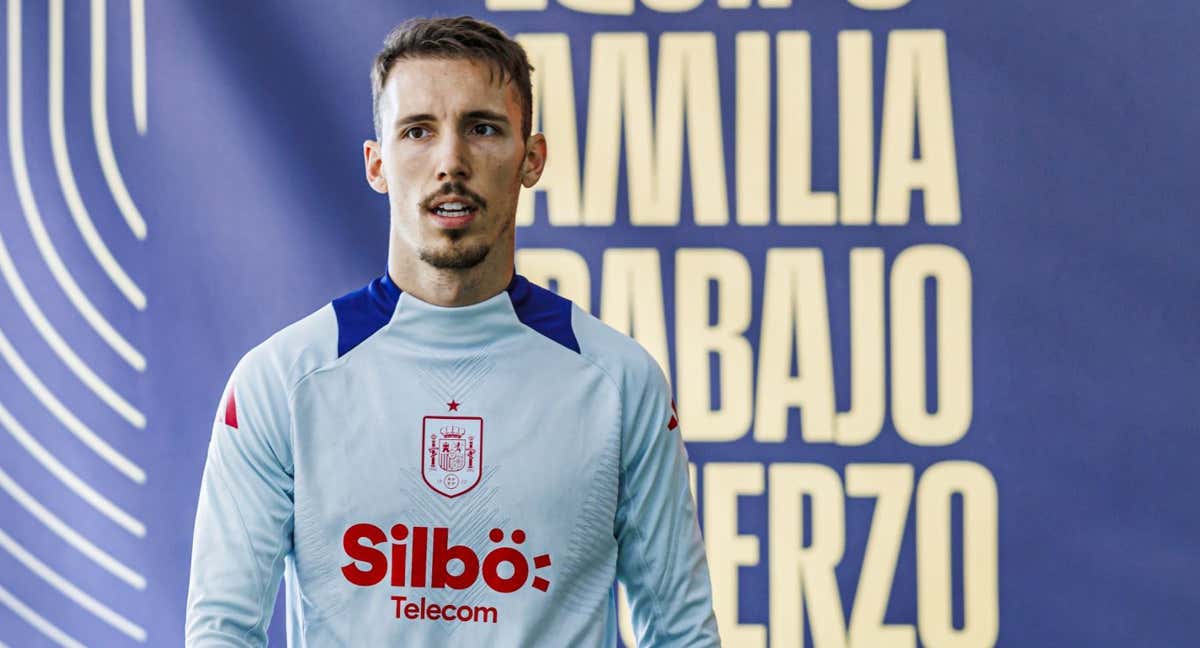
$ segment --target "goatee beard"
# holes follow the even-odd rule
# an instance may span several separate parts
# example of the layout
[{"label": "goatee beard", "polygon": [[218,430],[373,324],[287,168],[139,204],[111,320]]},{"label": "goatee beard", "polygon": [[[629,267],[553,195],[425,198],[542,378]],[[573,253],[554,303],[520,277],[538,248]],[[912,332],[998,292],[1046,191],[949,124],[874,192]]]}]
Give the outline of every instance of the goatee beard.
[{"label": "goatee beard", "polygon": [[449,249],[437,250],[426,248],[420,251],[419,258],[424,262],[435,268],[445,270],[463,270],[475,267],[487,257],[490,251],[490,245],[478,244],[460,248],[456,246]]}]

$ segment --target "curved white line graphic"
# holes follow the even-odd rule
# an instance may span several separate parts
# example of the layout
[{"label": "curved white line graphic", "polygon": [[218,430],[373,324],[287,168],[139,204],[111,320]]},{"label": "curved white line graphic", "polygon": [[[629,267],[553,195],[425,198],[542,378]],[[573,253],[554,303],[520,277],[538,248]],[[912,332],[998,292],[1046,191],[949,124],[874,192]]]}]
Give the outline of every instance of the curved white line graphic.
[{"label": "curved white line graphic", "polygon": [[117,506],[95,490],[64,465],[32,436],[25,429],[0,402],[0,425],[7,429],[12,437],[27,450],[45,469],[56,477],[71,490],[107,517],[137,537],[144,537],[146,532],[144,524]]},{"label": "curved white line graphic", "polygon": [[26,605],[2,586],[0,586],[0,601],[11,609],[19,616],[46,636],[60,645],[69,648],[85,648],[85,646],[62,631]]},{"label": "curved white line graphic", "polygon": [[6,532],[0,529],[0,545],[24,565],[66,596],[124,634],[140,642],[144,642],[146,637],[145,630],[90,596],[42,562],[9,536]]},{"label": "curved white line graphic", "polygon": [[116,161],[112,146],[107,112],[106,63],[106,3],[102,0],[91,0],[91,111],[94,137],[104,176],[117,205],[134,235],[139,239],[146,238],[146,224],[127,190]]},{"label": "curved white line graphic", "polygon": [[140,135],[145,135],[147,128],[147,93],[146,68],[145,13],[144,0],[130,0],[131,42],[131,84],[135,121],[136,127]]},{"label": "curved white line graphic", "polygon": [[[44,406],[73,434],[108,463],[132,480],[140,484],[145,482],[146,478],[144,470],[113,448],[82,422],[53,395],[33,372],[0,329],[0,354],[13,369],[18,377]],[[5,258],[0,254],[0,266]]]},{"label": "curved white line graphic", "polygon": [[31,495],[16,483],[4,470],[0,468],[0,489],[5,491],[24,508],[66,542],[118,578],[138,590],[145,590],[146,582],[143,576],[121,563],[80,534],[43,506]]},{"label": "curved white line graphic", "polygon": [[9,151],[18,198],[40,252],[63,289],[88,322],[109,345],[128,362],[140,371],[145,367],[145,358],[113,329],[84,296],[63,265],[49,240],[33,195],[24,153],[22,103],[21,8],[20,0],[10,0],[8,14],[8,103],[7,121],[9,140]]},{"label": "curved white line graphic", "polygon": [[[48,321],[29,293],[17,272],[1,236],[0,237],[0,270],[22,308],[40,334],[73,373],[106,403],[136,427],[142,428],[146,424],[144,415],[102,381],[71,349]],[[10,156],[13,163],[13,174],[22,208],[33,230],[34,223],[40,223],[25,164],[20,123],[20,30],[21,16],[19,0],[10,0],[8,15],[8,91]],[[116,337],[118,353],[122,344],[127,347],[124,354],[139,371],[145,368],[145,358],[113,332]]]},{"label": "curved white line graphic", "polygon": [[[93,329],[131,365],[141,372],[145,367],[145,357],[112,328],[91,303],[73,279],[55,250],[38,211],[29,177],[29,168],[25,166],[25,146],[20,105],[22,101],[22,85],[20,81],[20,1],[10,0],[8,4],[8,156],[12,162],[13,181],[17,183],[17,197],[37,247],[55,279]],[[120,397],[90,371],[59,337],[59,347],[45,333],[54,330],[47,321],[37,328],[68,366],[73,364],[64,355],[64,350],[74,358],[73,371],[98,395],[115,408],[120,406]],[[22,301],[22,308],[34,319],[28,305],[32,304],[32,298]],[[8,257],[8,250],[0,250],[0,256]],[[16,274],[5,270],[5,277]],[[132,408],[127,402],[124,406]]]},{"label": "curved white line graphic", "polygon": [[140,429],[145,427],[145,415],[105,383],[84,363],[50,323],[33,299],[17,271],[2,237],[0,235],[0,271],[21,307],[41,336],[70,370],[102,400],[130,423]]},{"label": "curved white line graphic", "polygon": [[[99,235],[81,199],[71,167],[65,133],[64,102],[64,51],[63,0],[52,0],[49,4],[49,119],[52,151],[57,176],[70,212],[88,248],[110,279],[128,300],[140,311],[146,308],[146,296],[125,272],[115,259]],[[70,275],[63,268],[59,281],[70,296],[71,292],[63,283],[64,279],[70,281]],[[77,293],[79,288],[70,282],[71,287]],[[61,263],[55,254],[55,262]],[[42,234],[48,243],[49,238]]]}]

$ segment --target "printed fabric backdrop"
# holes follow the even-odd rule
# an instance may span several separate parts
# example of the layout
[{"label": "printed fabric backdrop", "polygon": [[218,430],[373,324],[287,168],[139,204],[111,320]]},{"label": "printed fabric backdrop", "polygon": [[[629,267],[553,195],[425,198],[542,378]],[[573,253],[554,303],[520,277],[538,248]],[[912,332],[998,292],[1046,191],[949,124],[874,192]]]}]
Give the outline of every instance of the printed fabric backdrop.
[{"label": "printed fabric backdrop", "polygon": [[[1200,15],[1193,2],[859,0],[373,0],[368,2],[189,2],[6,0],[4,131],[0,199],[0,645],[180,646],[194,513],[210,428],[225,381],[240,356],[277,330],[384,272],[388,205],[364,183],[360,142],[371,135],[369,63],[389,28],[407,16],[476,14],[519,36],[535,67],[535,120],[551,142],[547,174],[519,211],[519,269],[637,338],[666,368],[678,399],[725,645],[743,647],[1185,646],[1195,639],[1200,566],[1197,488],[1200,277],[1195,192],[1198,87],[1194,69]],[[270,636],[282,645],[281,604]]]}]

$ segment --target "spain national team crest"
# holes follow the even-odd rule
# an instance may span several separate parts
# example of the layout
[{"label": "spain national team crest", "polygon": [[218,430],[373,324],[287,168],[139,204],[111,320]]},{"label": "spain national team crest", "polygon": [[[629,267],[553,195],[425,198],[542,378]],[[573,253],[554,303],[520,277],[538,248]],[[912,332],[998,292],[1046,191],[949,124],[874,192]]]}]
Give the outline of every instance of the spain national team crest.
[{"label": "spain national team crest", "polygon": [[435,491],[447,497],[453,498],[468,492],[478,484],[482,473],[483,421],[481,417],[427,416],[423,420],[422,459],[422,475],[426,483]]}]

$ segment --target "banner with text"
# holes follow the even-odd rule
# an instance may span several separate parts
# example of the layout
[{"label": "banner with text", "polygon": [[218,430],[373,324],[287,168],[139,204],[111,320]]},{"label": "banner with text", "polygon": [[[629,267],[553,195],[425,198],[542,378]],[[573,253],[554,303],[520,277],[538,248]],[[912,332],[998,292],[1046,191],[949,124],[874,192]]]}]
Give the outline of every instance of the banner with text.
[{"label": "banner with text", "polygon": [[[1200,224],[1188,214],[1198,89],[1185,72],[1198,16],[1183,2],[1143,9],[1065,2],[956,3],[943,0],[496,0],[258,3],[6,2],[8,184],[0,226],[0,639],[9,645],[180,645],[193,520],[214,406],[238,357],[274,332],[383,272],[388,204],[363,182],[361,141],[372,136],[368,66],[389,27],[410,16],[470,14],[495,22],[523,44],[533,66],[533,121],[550,145],[546,173],[519,203],[517,269],[638,340],[659,362],[672,384],[688,452],[724,646],[814,648],[1183,645],[1200,569],[1191,462],[1199,449],[1196,371]],[[281,595],[270,634],[283,645]],[[635,645],[623,601],[622,640]]]}]

